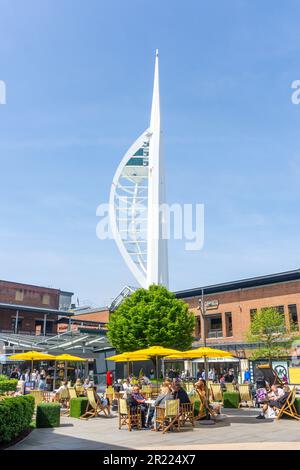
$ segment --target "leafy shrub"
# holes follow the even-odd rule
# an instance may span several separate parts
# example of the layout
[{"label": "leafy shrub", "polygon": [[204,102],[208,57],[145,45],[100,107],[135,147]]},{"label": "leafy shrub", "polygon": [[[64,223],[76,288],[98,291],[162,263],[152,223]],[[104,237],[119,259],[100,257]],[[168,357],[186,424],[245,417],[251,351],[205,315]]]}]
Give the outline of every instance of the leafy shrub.
[{"label": "leafy shrub", "polygon": [[7,375],[1,374],[0,375],[0,381],[9,379],[9,377]]},{"label": "leafy shrub", "polygon": [[24,430],[28,428],[31,422],[34,410],[34,398],[30,395],[25,396],[9,397],[0,400],[0,442],[8,442],[19,435]]},{"label": "leafy shrub", "polygon": [[88,401],[89,400],[85,397],[80,397],[76,398],[72,398],[70,401],[70,417],[79,418],[85,413],[87,407]]},{"label": "leafy shrub", "polygon": [[4,395],[7,392],[12,391],[16,391],[18,380],[16,379],[8,379],[6,376],[6,379],[0,380],[0,395]]},{"label": "leafy shrub", "polygon": [[223,394],[223,398],[224,408],[238,408],[240,399],[239,394],[238,392],[224,392]]},{"label": "leafy shrub", "polygon": [[61,408],[59,403],[41,403],[37,406],[36,417],[36,428],[46,428],[59,427],[60,423],[60,408]]}]

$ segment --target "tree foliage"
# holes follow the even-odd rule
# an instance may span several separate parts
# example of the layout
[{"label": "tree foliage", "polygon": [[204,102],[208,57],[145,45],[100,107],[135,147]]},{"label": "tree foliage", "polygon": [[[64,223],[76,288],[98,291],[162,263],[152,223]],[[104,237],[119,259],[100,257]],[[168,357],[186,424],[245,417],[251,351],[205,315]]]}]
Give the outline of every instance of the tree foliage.
[{"label": "tree foliage", "polygon": [[253,351],[252,356],[253,359],[264,358],[268,359],[269,363],[271,363],[271,359],[281,357],[287,355],[287,351],[294,337],[293,329],[289,330],[286,328],[284,315],[275,308],[271,307],[269,308],[264,308],[256,312],[252,319],[250,327],[247,336],[248,341],[255,343],[259,343],[260,347]]},{"label": "tree foliage", "polygon": [[108,326],[108,337],[111,343],[119,353],[145,348],[156,345],[184,350],[190,348],[193,340],[193,333],[195,321],[194,316],[188,309],[188,306],[182,301],[177,299],[175,295],[162,286],[152,285],[148,290],[144,289],[139,289],[126,299],[111,316]]}]

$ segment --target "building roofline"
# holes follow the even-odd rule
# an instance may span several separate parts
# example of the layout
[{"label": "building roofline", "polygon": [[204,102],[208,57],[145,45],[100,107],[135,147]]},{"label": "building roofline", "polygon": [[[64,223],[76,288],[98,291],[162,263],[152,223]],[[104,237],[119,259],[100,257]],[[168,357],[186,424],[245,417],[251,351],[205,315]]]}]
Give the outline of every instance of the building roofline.
[{"label": "building roofline", "polygon": [[25,286],[29,288],[31,287],[33,288],[46,289],[54,291],[61,293],[70,294],[73,296],[74,294],[75,293],[71,292],[57,288],[50,287],[37,285],[33,284],[29,284],[20,282],[3,280],[4,279],[0,279],[0,283],[2,282],[4,283],[22,286],[25,287]]},{"label": "building roofline", "polygon": [[72,314],[67,311],[47,308],[41,307],[27,306],[29,305],[9,304],[0,302],[0,309],[4,309],[17,310],[24,312],[43,313],[53,314],[61,316],[61,315],[66,316],[72,316]]},{"label": "building roofline", "polygon": [[300,268],[295,270],[287,271],[268,275],[260,276],[222,283],[218,284],[183,290],[177,291],[174,292],[177,298],[187,298],[197,296],[201,296],[203,291],[204,295],[224,292],[242,289],[260,287],[272,284],[282,283],[291,281],[300,280]]}]

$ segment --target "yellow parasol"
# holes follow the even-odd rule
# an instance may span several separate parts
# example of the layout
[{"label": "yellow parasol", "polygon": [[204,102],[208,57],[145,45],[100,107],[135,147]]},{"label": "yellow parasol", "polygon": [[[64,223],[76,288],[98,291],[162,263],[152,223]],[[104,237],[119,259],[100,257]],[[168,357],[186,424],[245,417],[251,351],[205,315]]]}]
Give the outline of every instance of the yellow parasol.
[{"label": "yellow parasol", "polygon": [[18,360],[31,361],[31,374],[33,371],[33,363],[34,361],[47,360],[55,360],[56,358],[55,356],[45,353],[37,351],[28,351],[24,353],[18,353],[13,355],[8,358],[11,360]]},{"label": "yellow parasol", "polygon": [[[55,360],[64,361],[65,365],[65,372],[64,376],[66,381],[67,369],[67,362],[84,362],[88,360],[89,359],[85,359],[75,356],[74,356],[67,354],[62,354],[58,356],[56,356]],[[53,388],[55,388],[55,385],[56,373],[55,374]],[[55,367],[55,372],[56,372],[56,368]]]},{"label": "yellow parasol", "polygon": [[178,355],[179,354],[171,354],[166,357],[169,358],[178,358],[183,359],[204,357],[209,358],[230,358],[234,357],[230,353],[226,351],[213,348],[205,347],[201,347],[199,348],[190,350],[182,352]]}]

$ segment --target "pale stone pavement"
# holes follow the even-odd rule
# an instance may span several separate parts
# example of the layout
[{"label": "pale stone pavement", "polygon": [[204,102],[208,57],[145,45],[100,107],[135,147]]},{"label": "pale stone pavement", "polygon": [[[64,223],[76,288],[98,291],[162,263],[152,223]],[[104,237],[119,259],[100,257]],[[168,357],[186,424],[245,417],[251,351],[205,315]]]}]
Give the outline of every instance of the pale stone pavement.
[{"label": "pale stone pavement", "polygon": [[146,450],[165,449],[175,450],[208,449],[300,449],[300,422],[296,420],[284,419],[278,420],[255,420],[258,413],[256,409],[227,410],[222,420],[215,424],[206,426],[197,422],[194,429],[188,423],[180,433],[175,432],[164,434],[147,430],[134,430],[130,432],[124,427],[119,431],[117,415],[113,418],[97,417],[87,421],[65,417],[61,417],[61,427],[53,429],[36,429],[22,441],[8,450],[60,450],[64,449],[79,450],[148,449]]}]

